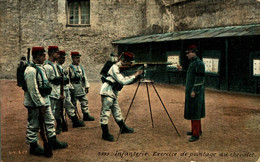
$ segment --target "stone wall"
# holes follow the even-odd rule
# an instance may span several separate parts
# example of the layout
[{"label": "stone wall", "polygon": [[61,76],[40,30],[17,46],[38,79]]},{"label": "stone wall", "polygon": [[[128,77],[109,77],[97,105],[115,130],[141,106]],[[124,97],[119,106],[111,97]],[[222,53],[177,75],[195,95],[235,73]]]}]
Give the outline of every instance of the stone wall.
[{"label": "stone wall", "polygon": [[[70,27],[66,26],[66,0],[0,0],[0,41],[1,45],[0,54],[0,68],[1,78],[15,78],[15,74],[18,61],[22,55],[26,55],[27,49],[36,46],[43,46],[46,48],[50,45],[57,45],[62,49],[69,53],[72,51],[79,51],[82,55],[82,63],[85,67],[91,81],[99,81],[99,72],[105,62],[108,58],[111,52],[117,53],[117,47],[112,45],[111,42],[122,38],[145,34],[164,33],[185,30],[223,26],[253,24],[260,23],[260,2],[256,0],[158,0],[91,0],[90,26],[84,27]],[[68,57],[67,65],[71,62],[70,57]]]},{"label": "stone wall", "polygon": [[[66,26],[66,0],[10,0],[1,0],[1,31],[0,40],[3,42],[1,50],[1,60],[0,65],[1,78],[15,78],[17,63],[22,55],[26,56],[27,48],[30,48],[34,46],[43,46],[47,49],[48,45],[58,45],[62,49],[69,53],[72,51],[79,51],[82,55],[82,63],[85,67],[88,76],[91,81],[96,81],[100,80],[99,72],[105,62],[108,58],[111,52],[117,53],[116,47],[112,47],[111,41],[140,34],[143,28],[145,4],[145,0],[91,0],[91,9],[90,26],[84,27],[70,27]],[[67,65],[71,62],[70,57],[68,57]]]},{"label": "stone wall", "polygon": [[175,18],[168,22],[168,26],[172,26],[172,20],[174,24],[174,29],[170,28],[169,32],[184,30],[189,30],[203,28],[208,28],[224,26],[231,26],[251,24],[256,24],[260,23],[260,0],[188,0],[184,1],[174,2],[170,4],[166,2],[165,9],[172,11],[170,12]]}]

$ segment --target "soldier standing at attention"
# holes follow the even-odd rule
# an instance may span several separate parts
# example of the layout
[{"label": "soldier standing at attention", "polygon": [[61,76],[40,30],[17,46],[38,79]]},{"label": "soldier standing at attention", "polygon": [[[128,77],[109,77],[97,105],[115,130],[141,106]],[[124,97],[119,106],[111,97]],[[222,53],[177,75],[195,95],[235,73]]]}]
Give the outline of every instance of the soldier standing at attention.
[{"label": "soldier standing at attention", "polygon": [[119,91],[123,88],[123,85],[126,85],[134,82],[137,76],[139,76],[143,71],[141,70],[137,71],[134,75],[130,76],[124,76],[124,75],[120,73],[120,66],[131,66],[133,59],[134,55],[132,53],[126,52],[125,52],[117,63],[112,65],[108,72],[108,74],[106,78],[105,79],[100,91],[102,103],[102,107],[100,115],[100,122],[102,130],[102,139],[108,141],[114,141],[114,136],[109,133],[108,126],[109,118],[112,110],[113,116],[118,125],[120,129],[121,133],[133,133],[134,129],[127,127],[124,122],[123,119],[121,112],[121,109],[118,104],[118,99],[117,99]]},{"label": "soldier standing at attention", "polygon": [[201,125],[201,118],[205,118],[205,99],[204,90],[205,70],[205,66],[203,62],[197,56],[198,50],[196,46],[192,45],[188,47],[186,51],[185,50],[186,55],[191,62],[189,65],[187,72],[186,80],[185,99],[185,103],[184,118],[188,120],[191,120],[191,132],[187,132],[187,135],[191,135],[189,142],[193,142],[198,140],[200,135],[202,134]]},{"label": "soldier standing at attention", "polygon": [[62,122],[60,114],[61,109],[60,106],[60,98],[65,96],[60,96],[60,85],[61,77],[58,71],[56,62],[59,57],[59,55],[58,50],[59,52],[58,46],[49,46],[48,49],[48,56],[49,56],[48,60],[45,61],[44,67],[46,71],[47,77],[49,81],[52,88],[52,91],[50,97],[52,111],[56,121],[56,133],[59,134],[60,134],[62,130],[61,127],[61,122]]},{"label": "soldier standing at attention", "polygon": [[94,117],[90,116],[89,111],[88,104],[88,100],[86,95],[89,91],[89,87],[90,87],[86,74],[84,69],[80,63],[80,59],[81,55],[80,56],[79,52],[71,52],[72,64],[70,64],[69,69],[69,77],[71,85],[72,85],[70,90],[71,94],[71,100],[75,108],[77,109],[77,100],[79,100],[81,106],[81,110],[83,114],[83,120],[86,121],[94,121],[95,119]]},{"label": "soldier standing at attention", "polygon": [[38,139],[37,134],[39,130],[39,109],[43,114],[44,118],[44,122],[46,126],[48,140],[53,150],[54,149],[60,149],[65,148],[69,145],[67,143],[58,141],[56,137],[55,128],[54,117],[51,110],[50,103],[49,95],[51,92],[51,88],[48,81],[45,71],[42,65],[46,59],[45,58],[45,51],[43,47],[33,47],[32,49],[33,63],[27,67],[24,73],[24,77],[26,84],[27,89],[24,94],[24,104],[28,111],[28,120],[26,134],[27,143],[30,144],[30,149],[29,153],[33,155],[39,156],[44,155],[44,150],[38,144]]},{"label": "soldier standing at attention", "polygon": [[60,56],[57,61],[57,66],[59,73],[64,75],[64,85],[65,103],[65,108],[67,113],[69,117],[72,121],[73,122],[73,126],[74,128],[79,127],[84,127],[85,125],[85,123],[83,121],[79,120],[76,114],[74,106],[71,101],[71,98],[69,88],[69,80],[67,74],[69,73],[65,73],[64,68],[62,66],[64,63],[65,62],[67,53],[64,52],[66,51],[59,51],[59,54]]}]

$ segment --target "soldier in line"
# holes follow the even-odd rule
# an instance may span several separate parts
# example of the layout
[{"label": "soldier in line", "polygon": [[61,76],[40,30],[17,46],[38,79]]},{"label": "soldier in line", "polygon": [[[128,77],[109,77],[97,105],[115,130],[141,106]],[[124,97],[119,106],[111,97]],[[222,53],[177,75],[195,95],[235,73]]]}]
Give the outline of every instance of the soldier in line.
[{"label": "soldier in line", "polygon": [[202,135],[201,122],[201,118],[205,118],[205,99],[204,90],[205,70],[205,66],[202,60],[200,60],[197,56],[198,50],[196,46],[192,45],[188,47],[186,51],[185,50],[186,55],[191,62],[189,65],[187,72],[186,80],[185,99],[185,103],[184,118],[188,120],[191,120],[191,132],[186,132],[188,133],[186,134],[191,136],[189,140],[189,142],[193,142],[198,140],[200,135]]},{"label": "soldier in line", "polygon": [[63,67],[62,66],[64,63],[65,62],[67,53],[64,52],[66,51],[59,51],[59,54],[60,56],[57,61],[57,66],[59,73],[64,75],[64,85],[65,103],[65,109],[69,117],[72,121],[73,125],[74,128],[79,127],[84,127],[85,125],[85,123],[83,121],[79,120],[77,116],[75,111],[76,111],[74,106],[71,101],[71,98],[69,88],[69,79],[67,75],[68,73],[65,72]]},{"label": "soldier in line", "polygon": [[61,77],[58,71],[57,66],[57,60],[59,57],[59,55],[58,50],[59,52],[58,46],[49,46],[48,49],[48,56],[49,56],[48,60],[45,61],[44,66],[44,67],[46,71],[47,77],[49,81],[52,88],[52,91],[50,97],[52,111],[56,121],[56,133],[59,134],[61,133],[61,122],[62,122],[60,114],[61,109],[60,106],[60,98],[65,96],[61,96],[60,93],[60,81]]},{"label": "soldier in line", "polygon": [[71,100],[75,108],[77,109],[77,101],[79,101],[81,106],[81,110],[83,114],[83,120],[86,121],[94,121],[95,119],[94,117],[90,116],[89,111],[88,104],[88,100],[86,95],[89,91],[89,87],[90,87],[86,74],[84,69],[80,63],[80,60],[81,54],[78,53],[80,52],[71,52],[72,64],[69,65],[69,76],[70,82],[72,86],[70,88],[71,96]]},{"label": "soldier in line", "polygon": [[130,76],[125,76],[120,73],[120,66],[130,66],[132,63],[134,55],[131,53],[125,52],[117,63],[112,65],[108,72],[108,74],[106,78],[105,79],[100,91],[102,103],[102,107],[100,115],[100,122],[102,130],[102,139],[108,141],[114,141],[114,136],[109,133],[108,126],[109,118],[112,110],[113,116],[114,118],[120,128],[121,133],[133,133],[134,129],[127,127],[124,122],[122,116],[121,109],[118,104],[118,99],[117,99],[119,91],[123,88],[123,85],[129,84],[134,82],[137,76],[139,76],[143,71],[141,70],[137,71],[134,75]]},{"label": "soldier in line", "polygon": [[[43,148],[38,145],[38,139],[37,134],[39,130],[39,109],[43,113],[45,125],[46,123],[47,136],[52,149],[62,149],[67,147],[68,145],[67,143],[58,141],[56,137],[55,128],[54,117],[51,110],[50,103],[49,95],[51,90],[45,71],[42,65],[45,60],[45,51],[43,47],[33,47],[32,50],[33,62],[34,66],[30,65],[27,67],[24,73],[24,78],[26,83],[27,89],[24,94],[24,104],[28,111],[28,122],[27,126],[26,135],[27,143],[30,144],[30,149],[29,153],[33,155],[40,156],[45,154]],[[34,67],[38,67],[38,71],[36,68]]]}]

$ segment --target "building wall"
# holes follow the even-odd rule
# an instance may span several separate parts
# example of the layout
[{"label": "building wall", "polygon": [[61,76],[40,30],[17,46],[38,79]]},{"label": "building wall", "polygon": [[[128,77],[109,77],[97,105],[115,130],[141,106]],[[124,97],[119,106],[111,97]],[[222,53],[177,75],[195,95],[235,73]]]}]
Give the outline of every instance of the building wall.
[{"label": "building wall", "polygon": [[147,4],[148,8],[147,13],[147,29],[160,29],[160,33],[164,33],[178,31],[189,30],[203,28],[208,28],[224,26],[230,26],[252,24],[260,23],[260,0],[151,0],[147,0]]},{"label": "building wall", "polygon": [[[66,26],[66,0],[40,0],[36,1],[32,0],[1,0],[1,18],[0,16],[1,33],[0,38],[1,42],[1,60],[0,65],[1,78],[15,78],[15,74],[18,61],[22,55],[26,56],[27,48],[30,48],[34,46],[44,46],[46,50],[49,45],[58,45],[60,49],[66,50],[69,54],[72,51],[79,51],[82,55],[82,63],[85,67],[88,74],[88,78],[95,81],[99,80],[99,72],[105,62],[108,58],[111,52],[117,53],[116,48],[112,46],[111,41],[140,34],[143,28],[145,6],[145,0],[91,0],[90,8],[91,8],[90,26],[84,27],[70,27]],[[68,57],[67,65],[71,62],[70,57]]]},{"label": "building wall", "polygon": [[240,25],[253,24],[260,23],[260,1],[258,0],[201,0],[197,0],[193,1],[187,0],[180,3],[174,3],[168,7],[174,15],[174,31],[184,30],[188,30],[202,28],[209,28],[223,26],[231,26]]},{"label": "building wall", "polygon": [[[0,41],[1,45],[0,54],[0,68],[1,78],[15,78],[15,74],[18,61],[22,55],[26,55],[27,49],[36,46],[43,46],[46,48],[50,45],[57,45],[62,49],[68,52],[75,51],[79,51],[82,55],[82,63],[85,67],[90,80],[95,81],[99,81],[99,72],[105,62],[108,58],[111,52],[117,53],[117,47],[111,44],[112,41],[127,37],[146,34],[174,32],[175,31],[222,26],[260,23],[260,9],[259,11],[260,2],[256,0],[158,0],[90,0],[91,6],[90,19],[91,25],[87,27],[70,27],[66,26],[66,0],[0,0]],[[66,64],[71,62],[69,56]]]}]

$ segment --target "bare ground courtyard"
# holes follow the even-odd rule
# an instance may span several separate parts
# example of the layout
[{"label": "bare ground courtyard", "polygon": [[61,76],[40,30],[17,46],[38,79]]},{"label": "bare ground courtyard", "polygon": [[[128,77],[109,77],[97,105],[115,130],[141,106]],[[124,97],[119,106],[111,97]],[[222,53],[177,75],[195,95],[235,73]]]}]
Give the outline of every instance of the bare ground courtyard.
[{"label": "bare ground courtyard", "polygon": [[[68,118],[69,131],[58,135],[58,140],[69,142],[69,148],[62,150],[53,150],[54,156],[50,158],[32,156],[28,154],[29,146],[25,142],[25,136],[27,120],[27,111],[23,104],[23,91],[17,86],[15,80],[0,80],[1,106],[1,162],[26,161],[78,161],[82,162],[87,161],[172,161],[176,162],[205,161],[225,162],[230,161],[238,162],[241,161],[255,162],[260,160],[260,96],[252,94],[243,94],[211,90],[207,89],[205,93],[206,97],[206,118],[202,120],[203,135],[201,136],[200,140],[192,143],[188,142],[189,137],[185,133],[190,130],[190,121],[183,119],[184,101],[184,87],[174,85],[154,84],[175,125],[180,135],[178,136],[153,88],[149,85],[150,96],[151,100],[154,128],[152,128],[151,117],[147,97],[147,92],[144,83],[140,86],[126,122],[131,127],[135,129],[134,134],[124,134],[120,135],[118,141],[110,142],[101,140],[101,130],[99,122],[99,116],[101,105],[101,101],[99,93],[101,83],[91,83],[90,93],[88,94],[90,113],[97,119],[93,122],[85,122],[87,126],[80,128],[72,128],[72,123]],[[119,104],[125,117],[137,86],[137,84],[125,86],[119,95]],[[109,125],[110,131],[116,139],[119,129],[111,114]],[[41,138],[39,143],[42,144]]]}]

